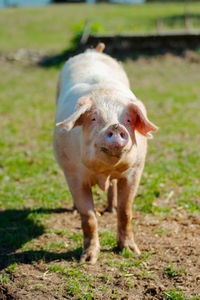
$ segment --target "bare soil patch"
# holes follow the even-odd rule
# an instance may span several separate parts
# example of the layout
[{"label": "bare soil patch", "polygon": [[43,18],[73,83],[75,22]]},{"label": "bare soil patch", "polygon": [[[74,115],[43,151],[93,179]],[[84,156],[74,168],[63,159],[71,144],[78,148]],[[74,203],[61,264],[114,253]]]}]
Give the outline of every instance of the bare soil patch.
[{"label": "bare soil patch", "polygon": [[[61,267],[74,268],[84,270],[90,277],[90,288],[95,291],[94,299],[174,299],[166,296],[166,291],[176,290],[185,295],[186,299],[194,296],[196,300],[200,294],[200,261],[199,257],[200,253],[200,220],[198,216],[189,214],[175,206],[168,215],[145,215],[141,213],[134,213],[134,223],[135,239],[143,253],[149,253],[148,259],[144,260],[140,266],[133,265],[129,267],[125,266],[126,260],[130,261],[130,258],[125,258],[114,249],[112,249],[107,246],[102,247],[100,258],[95,266],[85,265],[81,265],[73,259],[78,257],[80,253],[79,249],[71,250],[70,240],[65,240],[67,249],[58,249],[52,254],[44,251],[42,255],[31,262],[30,256],[36,253],[17,251],[13,256],[18,263],[18,268],[10,276],[10,282],[0,284],[0,299],[92,299],[83,295],[78,295],[67,290],[66,278],[59,272],[50,272],[47,266],[56,264]],[[71,234],[81,232],[79,215],[69,211],[53,214],[48,222],[48,227],[55,230],[59,228],[69,229]],[[105,212],[98,217],[99,227],[99,231],[108,230],[113,232],[116,227],[116,215]],[[38,253],[46,241],[63,241],[63,236],[43,235],[38,238],[37,243]],[[105,288],[104,290],[99,288],[103,284]],[[185,299],[183,298],[173,298],[176,299]],[[135,255],[132,260],[136,259]]]}]

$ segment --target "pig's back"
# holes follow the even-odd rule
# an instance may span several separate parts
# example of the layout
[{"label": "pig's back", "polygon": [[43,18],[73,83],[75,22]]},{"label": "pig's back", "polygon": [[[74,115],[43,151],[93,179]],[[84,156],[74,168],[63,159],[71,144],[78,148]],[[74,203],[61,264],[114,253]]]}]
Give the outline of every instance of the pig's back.
[{"label": "pig's back", "polygon": [[94,50],[89,50],[84,53],[73,57],[67,61],[62,70],[61,75],[59,81],[59,87],[60,91],[64,90],[66,91],[75,85],[80,84],[86,84],[88,85],[99,84],[110,81],[119,81],[129,87],[129,82],[127,77],[122,67],[117,61],[106,55],[98,52]]},{"label": "pig's back", "polygon": [[82,96],[87,95],[99,88],[107,86],[108,87],[113,87],[113,89],[117,87],[125,87],[125,91],[129,86],[129,82],[125,72],[118,62],[110,57],[104,54],[98,52],[94,50],[89,50],[84,53],[73,57],[68,60],[62,69],[58,84],[57,103],[57,108],[55,121],[60,122],[67,118],[74,111],[74,107],[78,99]]}]

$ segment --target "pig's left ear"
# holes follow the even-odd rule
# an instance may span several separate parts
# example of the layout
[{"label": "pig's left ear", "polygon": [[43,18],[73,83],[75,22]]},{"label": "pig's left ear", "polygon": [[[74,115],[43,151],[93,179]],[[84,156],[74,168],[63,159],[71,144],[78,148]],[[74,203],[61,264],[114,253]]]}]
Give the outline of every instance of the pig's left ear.
[{"label": "pig's left ear", "polygon": [[76,126],[81,125],[82,123],[84,114],[91,109],[93,103],[91,99],[85,95],[78,100],[76,104],[74,113],[68,117],[68,118],[61,122],[57,123],[56,124],[57,127],[63,127],[67,129],[67,131],[69,131]]},{"label": "pig's left ear", "polygon": [[129,104],[128,109],[131,114],[133,114],[134,124],[135,129],[140,133],[145,136],[149,138],[152,138],[151,131],[154,132],[158,130],[158,127],[148,120],[145,109],[142,103],[139,101],[140,102],[139,105],[133,103]]}]

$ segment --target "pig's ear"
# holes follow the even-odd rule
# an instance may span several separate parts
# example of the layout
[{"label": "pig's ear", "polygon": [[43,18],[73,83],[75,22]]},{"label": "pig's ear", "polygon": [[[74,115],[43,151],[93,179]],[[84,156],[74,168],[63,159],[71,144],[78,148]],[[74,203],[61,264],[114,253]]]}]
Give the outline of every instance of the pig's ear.
[{"label": "pig's ear", "polygon": [[137,131],[141,134],[149,138],[152,138],[152,136],[150,132],[154,132],[158,130],[158,127],[148,120],[145,109],[143,105],[139,100],[138,103],[138,104],[133,103],[129,104],[128,108],[130,113],[132,114],[134,122],[134,126]]},{"label": "pig's ear", "polygon": [[56,124],[57,127],[63,127],[67,129],[67,131],[69,131],[76,126],[81,125],[82,123],[84,114],[91,109],[92,105],[93,104],[91,99],[85,95],[78,100],[76,104],[74,113],[68,117],[68,118],[61,122],[57,123]]}]

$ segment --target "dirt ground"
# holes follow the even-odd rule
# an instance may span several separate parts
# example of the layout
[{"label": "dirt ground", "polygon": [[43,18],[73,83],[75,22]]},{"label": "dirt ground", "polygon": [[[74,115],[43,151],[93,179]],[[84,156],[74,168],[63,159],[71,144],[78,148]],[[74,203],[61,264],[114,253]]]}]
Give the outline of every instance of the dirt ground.
[{"label": "dirt ground", "polygon": [[[142,264],[145,268],[145,272],[141,273],[136,266],[132,266],[126,270],[126,274],[123,277],[116,265],[108,265],[106,262],[107,258],[103,253],[95,266],[87,265],[83,266],[84,270],[92,277],[90,284],[92,288],[96,290],[95,297],[91,298],[73,294],[69,295],[64,292],[65,278],[59,273],[50,273],[47,268],[48,257],[41,259],[33,263],[29,263],[25,253],[16,253],[15,261],[20,260],[20,267],[16,272],[12,273],[11,283],[2,283],[0,287],[0,299],[76,299],[167,299],[186,299],[180,297],[174,297],[162,292],[177,290],[184,294],[187,299],[199,299],[200,291],[200,222],[199,216],[189,215],[182,208],[174,206],[169,215],[147,215],[137,212],[134,213],[134,224],[135,239],[142,252],[151,253],[150,257]],[[70,210],[65,212],[53,214],[48,225],[55,229],[60,227],[65,228],[71,228],[72,232],[81,232],[79,215],[75,214]],[[98,216],[99,227],[113,231],[116,227],[116,215],[105,212]],[[74,253],[66,259],[62,258],[62,254],[66,253],[66,249],[58,250],[61,259],[48,258],[51,264],[57,262],[62,266],[73,267],[79,264],[73,260]],[[122,255],[102,247],[102,253],[108,251],[113,259],[120,261]],[[98,290],[98,286],[102,281],[110,287],[105,291]],[[38,241],[38,250],[41,244],[45,242],[45,236],[41,236]],[[105,274],[109,274],[112,280],[105,279]],[[32,288],[36,286],[39,288]]]}]

